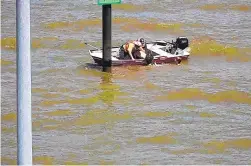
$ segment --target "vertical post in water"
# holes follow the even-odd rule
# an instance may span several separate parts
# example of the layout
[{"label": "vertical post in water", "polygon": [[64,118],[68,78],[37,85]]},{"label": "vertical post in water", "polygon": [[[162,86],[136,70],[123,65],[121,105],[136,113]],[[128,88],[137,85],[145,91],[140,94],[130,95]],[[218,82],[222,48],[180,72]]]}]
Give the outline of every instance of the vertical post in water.
[{"label": "vertical post in water", "polygon": [[111,26],[112,22],[111,16],[112,18],[111,11],[111,4],[106,4],[108,5],[102,5],[102,30],[103,38],[102,36],[103,50],[103,71],[106,72],[111,72],[111,38],[111,30],[112,32]]},{"label": "vertical post in water", "polygon": [[31,100],[31,71],[30,42],[30,0],[16,0],[16,30],[17,60],[16,58],[17,64],[17,161],[17,165],[32,165],[32,135]]}]

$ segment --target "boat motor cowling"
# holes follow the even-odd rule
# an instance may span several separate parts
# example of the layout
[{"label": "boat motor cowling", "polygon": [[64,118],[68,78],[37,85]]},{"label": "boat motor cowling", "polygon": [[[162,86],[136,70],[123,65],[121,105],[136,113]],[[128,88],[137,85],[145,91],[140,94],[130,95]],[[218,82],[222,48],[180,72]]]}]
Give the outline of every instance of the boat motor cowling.
[{"label": "boat motor cowling", "polygon": [[178,49],[179,48],[183,50],[189,46],[189,42],[187,38],[185,37],[179,37],[176,39],[176,44]]},{"label": "boat motor cowling", "polygon": [[146,56],[144,60],[145,60],[146,65],[148,65],[152,63],[154,58],[152,52],[150,50],[146,49]]}]

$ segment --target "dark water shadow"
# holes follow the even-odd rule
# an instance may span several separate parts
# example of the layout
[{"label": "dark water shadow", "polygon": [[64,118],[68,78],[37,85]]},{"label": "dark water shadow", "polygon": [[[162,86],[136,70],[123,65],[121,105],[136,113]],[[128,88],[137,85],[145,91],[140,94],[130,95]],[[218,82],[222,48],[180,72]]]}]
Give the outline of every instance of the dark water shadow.
[{"label": "dark water shadow", "polygon": [[79,67],[86,69],[94,69],[102,71],[102,66],[99,65],[94,63],[86,63],[82,65]]},{"label": "dark water shadow", "polygon": [[[150,70],[155,66],[153,65],[154,66],[148,65],[150,66],[133,65],[132,66],[128,65],[122,66],[124,65],[120,66],[112,66],[110,71],[112,72],[103,72],[103,67],[97,64],[93,63],[86,63],[84,64],[79,66],[76,68],[90,70],[94,70],[105,73],[111,73],[112,75],[116,75],[118,71],[122,72],[122,73],[127,71],[131,72],[146,71],[146,72]],[[155,67],[157,67],[156,65]]]}]

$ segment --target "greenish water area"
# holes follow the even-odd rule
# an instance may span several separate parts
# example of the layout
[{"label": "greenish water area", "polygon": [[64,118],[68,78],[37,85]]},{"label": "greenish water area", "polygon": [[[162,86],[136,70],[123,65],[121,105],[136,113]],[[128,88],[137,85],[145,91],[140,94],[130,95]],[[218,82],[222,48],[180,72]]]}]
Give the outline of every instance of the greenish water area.
[{"label": "greenish water area", "polygon": [[[116,67],[112,69],[112,73],[103,73],[98,69],[88,67],[87,63],[94,63],[88,51],[90,47],[86,46],[84,42],[90,43],[98,47],[102,47],[102,7],[97,5],[96,1],[79,0],[43,1],[31,0],[31,11],[32,104],[33,142],[33,164],[68,164],[72,165],[81,164],[197,164],[251,164],[251,30],[251,1],[247,0],[237,1],[230,0],[226,1],[215,0],[210,2],[195,0],[172,1],[156,0],[141,0],[137,1],[123,0],[121,5],[112,5],[112,45],[117,46],[128,40],[133,40],[143,36],[147,41],[159,39],[174,40],[179,36],[187,36],[192,50],[190,58],[178,65]],[[15,0],[1,0],[1,7],[1,140],[1,164],[16,164],[17,147],[16,140],[16,47]]]}]

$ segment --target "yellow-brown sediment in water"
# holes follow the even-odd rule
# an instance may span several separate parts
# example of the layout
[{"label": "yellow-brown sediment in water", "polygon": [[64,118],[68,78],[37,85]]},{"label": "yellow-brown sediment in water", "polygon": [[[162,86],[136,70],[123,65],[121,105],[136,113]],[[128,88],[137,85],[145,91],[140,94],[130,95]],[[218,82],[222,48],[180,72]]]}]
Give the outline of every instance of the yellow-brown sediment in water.
[{"label": "yellow-brown sediment in water", "polygon": [[64,165],[88,165],[88,163],[86,162],[81,163],[77,162],[70,161],[66,161],[65,160]]},{"label": "yellow-brown sediment in water", "polygon": [[[76,31],[80,31],[85,29],[85,28],[97,26],[101,26],[102,22],[102,20],[98,18],[94,19],[83,19],[71,22],[61,22],[61,21],[49,23],[45,24],[44,27],[48,29],[62,29],[69,28]],[[112,19],[112,22],[115,24],[120,24],[125,23],[136,22],[141,21],[135,18],[124,18],[116,17]]]},{"label": "yellow-brown sediment in water", "polygon": [[48,99],[49,98],[56,98],[60,97],[60,94],[50,93],[46,93],[42,95],[43,97]]},{"label": "yellow-brown sediment in water", "polygon": [[65,103],[72,104],[80,105],[85,104],[96,104],[94,103],[98,102],[98,97],[96,96],[92,97],[86,98],[70,98],[66,100],[53,100],[43,101],[39,104],[42,106],[48,107],[60,104],[67,104]]},{"label": "yellow-brown sediment in water", "polygon": [[[160,23],[153,19],[147,22],[140,20],[136,18],[117,17],[113,19],[113,24],[121,24],[121,29],[125,31],[145,30],[146,31],[168,31],[171,33],[179,33],[183,32],[181,29],[184,24],[178,23]],[[63,41],[60,41],[59,38],[53,37],[43,37],[39,38],[32,38],[31,45],[33,49],[45,48],[56,49],[81,49],[85,47],[85,45],[83,41],[72,39],[67,39]],[[101,26],[102,20],[98,18],[93,19],[89,19],[79,20],[71,22],[63,22],[59,21],[45,24],[44,27],[50,29],[60,29],[69,28],[74,31],[80,31],[90,27]],[[9,37],[1,39],[1,44],[2,48],[12,50],[16,50],[16,37]],[[123,4],[125,5],[118,5],[117,8],[122,8],[130,10],[135,10],[131,5]],[[200,27],[200,24],[187,24],[187,26],[196,27]]]},{"label": "yellow-brown sediment in water", "polygon": [[1,120],[3,121],[16,122],[17,117],[16,113],[12,112],[11,113],[3,114],[1,116]]},{"label": "yellow-brown sediment in water", "polygon": [[206,78],[201,81],[204,82],[209,83],[207,82],[216,83],[217,84],[221,82],[221,79],[219,78]]},{"label": "yellow-brown sediment in water", "polygon": [[66,100],[65,103],[74,104],[81,104],[79,105],[84,104],[96,104],[94,103],[98,102],[98,97],[96,96],[92,97],[86,98],[78,98]]},{"label": "yellow-brown sediment in water", "polygon": [[199,7],[201,8],[199,9],[206,10],[219,10],[224,9],[225,5],[223,4],[207,4]]},{"label": "yellow-brown sediment in water", "polygon": [[174,139],[172,135],[159,135],[161,136],[145,137],[140,137],[136,139],[136,142],[142,144],[175,144],[177,142],[175,138]]},{"label": "yellow-brown sediment in water", "polygon": [[218,92],[212,95],[208,94],[208,98],[207,96],[208,101],[213,102],[211,103],[225,102],[223,101],[227,102],[231,102],[247,104],[251,104],[251,95],[245,92],[232,90],[228,90],[230,91],[226,91]]},{"label": "yellow-brown sediment in water", "polygon": [[140,21],[140,20],[136,18],[132,18],[120,17],[114,17],[116,18],[112,18],[114,19],[112,20],[114,24],[120,24],[135,23]]},{"label": "yellow-brown sediment in water", "polygon": [[2,125],[1,130],[1,132],[6,134],[7,133],[16,133],[16,127],[3,127]]},{"label": "yellow-brown sediment in water", "polygon": [[193,105],[185,105],[186,108],[191,110],[195,110],[197,107]]},{"label": "yellow-brown sediment in water", "polygon": [[[181,29],[184,25],[180,23],[162,23],[158,22],[154,19],[149,20],[151,21],[146,21],[140,20],[136,18],[116,17],[117,18],[113,18],[112,22],[115,24],[119,24],[121,25],[121,29],[125,31],[133,31],[138,30],[143,31],[141,30],[150,31],[167,31],[175,33],[180,33],[184,31]],[[85,28],[97,26],[101,26],[102,20],[100,19],[87,19],[83,20],[79,20],[71,22],[65,23],[67,22],[55,22],[44,24],[45,28],[52,29],[70,29],[76,31],[80,31],[85,29]],[[196,27],[201,27],[201,25],[199,24],[188,24],[185,26]]]},{"label": "yellow-brown sediment in water", "polygon": [[43,118],[41,119],[36,119],[36,121],[33,121],[32,126],[33,126],[33,130],[43,131],[54,130],[63,130],[65,129],[64,122],[63,122],[56,120],[47,118]]},{"label": "yellow-brown sediment in water", "polygon": [[48,89],[40,88],[32,88],[32,93],[41,93],[48,92]]},{"label": "yellow-brown sediment in water", "polygon": [[50,100],[48,101],[43,101],[39,104],[42,106],[47,107],[53,106],[59,104],[63,104],[64,102],[65,101],[57,100]]},{"label": "yellow-brown sediment in water", "polygon": [[245,5],[232,5],[231,8],[232,10],[243,11],[251,11],[251,6]]},{"label": "yellow-brown sediment in water", "polygon": [[48,29],[68,28],[72,28],[73,30],[78,31],[82,30],[88,27],[96,26],[101,25],[102,21],[101,19],[80,19],[82,20],[78,20],[74,22],[63,22],[61,21],[49,23],[45,24],[44,27]]},{"label": "yellow-brown sediment in water", "polygon": [[210,154],[217,154],[226,152],[226,150],[230,149],[230,148],[242,150],[247,150],[251,149],[251,139],[249,138],[236,138],[238,139],[222,140],[215,140],[203,143],[202,144],[201,148],[196,149],[190,148],[177,150],[163,149],[162,150],[163,152],[167,151],[166,152],[177,155],[181,155],[193,153]]},{"label": "yellow-brown sediment in water", "polygon": [[96,70],[86,69],[81,69],[77,70],[77,74],[81,75],[97,77],[106,77],[106,75],[111,75],[108,77],[111,77],[115,79],[121,79],[132,80],[139,79],[143,76],[145,75],[145,70],[150,67],[148,66],[129,66],[125,67],[113,67],[112,70],[112,74],[104,73],[100,71]]},{"label": "yellow-brown sediment in water", "polygon": [[80,94],[89,94],[93,92],[93,89],[82,89],[78,91]]},{"label": "yellow-brown sediment in water", "polygon": [[58,42],[59,39],[55,37],[44,37],[42,38],[33,38],[31,42],[32,49],[33,48],[37,49],[40,48],[52,48],[56,46],[52,44],[54,43],[50,43],[52,42]]},{"label": "yellow-brown sediment in water", "polygon": [[85,47],[85,44],[82,42],[78,40],[72,39],[68,39],[59,47],[62,49],[80,49]]},{"label": "yellow-brown sediment in water", "polygon": [[168,92],[168,94],[164,96],[157,97],[157,99],[163,100],[167,99],[168,100],[172,100],[170,101],[175,100],[198,100],[202,99],[201,100],[206,98],[206,94],[199,89],[193,88],[184,88],[186,89],[175,90],[177,91],[172,91]]},{"label": "yellow-brown sediment in water", "polygon": [[16,38],[12,37],[8,37],[6,38],[1,38],[1,50],[2,48],[7,49],[15,49],[16,47]]},{"label": "yellow-brown sediment in water", "polygon": [[221,140],[214,140],[209,142],[203,143],[204,151],[205,149],[207,153],[222,153],[226,151],[227,149],[231,148],[245,150],[251,149],[251,139],[249,138],[240,138],[236,139],[226,140],[219,141]]},{"label": "yellow-brown sediment in water", "polygon": [[42,125],[42,126],[48,124],[49,125],[54,124],[58,124],[61,122],[53,119],[47,118],[41,118],[43,119],[39,118],[41,119],[36,119],[36,121],[33,121],[33,125],[34,127],[38,127]]},{"label": "yellow-brown sediment in water", "polygon": [[[73,39],[68,39],[61,41],[58,38],[54,37],[42,37],[40,38],[32,38],[31,43],[31,47],[34,49],[44,48],[57,49],[80,49],[85,47],[85,46],[84,42],[79,40]],[[2,39],[1,40],[1,47],[4,49],[11,50],[15,50],[16,48],[16,38],[12,37],[7,37]],[[57,44],[60,43],[59,45]]]},{"label": "yellow-brown sediment in water", "polygon": [[41,165],[39,164],[46,165],[53,165],[54,160],[55,161],[53,157],[48,156],[44,155],[45,156],[37,156],[33,157],[33,161],[35,165]]},{"label": "yellow-brown sediment in water", "polygon": [[211,118],[216,116],[217,115],[213,113],[201,112],[199,114],[200,117],[205,118]]},{"label": "yellow-brown sediment in water", "polygon": [[116,102],[121,101],[119,102],[123,102],[122,98],[121,100],[117,97],[122,96],[123,96],[127,93],[122,92],[118,90],[104,90],[104,91],[99,93],[98,96],[99,100],[100,100],[107,104],[111,104],[116,101]]},{"label": "yellow-brown sediment in water", "polygon": [[12,73],[15,73],[16,72],[16,68],[10,67],[12,68],[9,68],[6,70]]},{"label": "yellow-brown sediment in water", "polygon": [[98,93],[98,96],[99,100],[100,100],[107,104],[111,104],[116,101],[116,102],[121,101],[122,103],[124,99],[120,100],[119,97],[122,96],[127,96],[127,93],[121,91],[120,86],[117,85],[112,83],[111,80],[111,75],[107,75],[102,77],[102,83],[96,88],[99,90],[101,90],[102,91]]},{"label": "yellow-brown sediment in water", "polygon": [[246,11],[251,11],[251,6],[249,5],[235,5],[219,4],[208,4],[198,7],[203,10],[213,11],[216,10],[229,10],[227,9],[232,10],[243,11],[248,12]]},{"label": "yellow-brown sediment in water", "polygon": [[107,123],[112,122],[123,120],[131,119],[132,117],[132,115],[128,113],[116,113],[115,111],[105,110],[92,110],[87,112],[83,115],[73,120],[70,124],[78,125],[83,126],[94,125],[99,124],[103,124]]},{"label": "yellow-brown sediment in water", "polygon": [[65,116],[72,115],[75,113],[70,111],[70,110],[58,110],[54,111],[46,112],[45,114],[49,116]]},{"label": "yellow-brown sediment in water", "polygon": [[124,67],[120,67],[116,68],[114,67],[112,70],[113,74],[113,78],[119,79],[134,80],[139,80],[143,77],[144,77],[146,73],[145,71],[149,69],[149,66],[128,66]]},{"label": "yellow-brown sediment in water", "polygon": [[210,37],[206,36],[202,36],[202,37],[195,38],[192,40],[191,41],[191,54],[196,56],[226,56],[227,60],[234,61],[232,60],[242,61],[247,62],[245,61],[250,61],[251,59],[249,52],[251,48],[239,48],[232,46],[227,46],[219,43]]},{"label": "yellow-brown sediment in water", "polygon": [[58,22],[54,22],[50,23],[44,25],[45,28],[51,29],[62,28],[71,27],[72,26],[70,22],[56,21]]},{"label": "yellow-brown sediment in water", "polygon": [[[68,88],[65,88],[61,87],[63,88],[58,88],[53,91],[64,93],[71,92],[72,90]],[[52,88],[52,90],[53,90],[53,89]]]},{"label": "yellow-brown sediment in water", "polygon": [[17,165],[17,160],[16,159],[12,159],[8,157],[2,156],[1,157],[1,164],[6,165]]},{"label": "yellow-brown sediment in water", "polygon": [[245,92],[233,90],[223,91],[215,93],[208,93],[204,92],[199,89],[195,88],[183,88],[185,89],[180,89],[175,91],[171,91],[166,95],[161,96],[157,97],[157,100],[167,100],[171,101],[182,100],[206,100],[212,103],[229,102],[236,103],[240,103],[247,104],[251,105],[251,94]]},{"label": "yellow-brown sediment in water", "polygon": [[[39,119],[33,122],[34,129],[39,129],[40,131],[53,130],[63,130],[69,127],[72,127],[72,125],[77,126],[84,126],[97,125],[112,124],[113,122],[131,119],[133,116],[129,113],[120,113],[115,111],[107,110],[92,110],[86,112],[71,120],[64,121],[60,121],[52,119],[47,118]],[[49,112],[45,113],[46,115],[51,116],[68,116],[74,114],[66,110],[66,111],[59,110],[57,111]]]},{"label": "yellow-brown sediment in water", "polygon": [[6,66],[14,64],[14,62],[6,60],[0,59],[1,61],[1,66]]},{"label": "yellow-brown sediment in water", "polygon": [[[33,156],[33,161],[35,165],[41,164],[46,165],[52,165],[54,161],[54,158],[49,156],[35,156],[34,158]],[[5,165],[5,164],[8,165],[15,165],[17,164],[16,159],[12,159],[7,157],[2,156],[1,159],[1,163]]]},{"label": "yellow-brown sediment in water", "polygon": [[[58,38],[52,37],[45,37],[41,38],[33,38],[31,42],[32,49],[33,48],[44,48],[49,47],[47,48],[53,47],[50,42],[57,42],[58,40]],[[1,40],[1,47],[5,49],[9,49],[12,50],[16,49],[16,38],[14,37],[7,37],[2,39]],[[47,43],[49,44],[46,44]]]},{"label": "yellow-brown sediment in water", "polygon": [[[49,107],[60,104],[72,104],[83,105],[87,104],[87,105],[91,104],[95,104],[97,102],[101,100],[102,101],[105,103],[110,104],[113,102],[124,102],[126,101],[125,98],[121,99],[120,100],[119,96],[127,96],[127,93],[121,91],[119,86],[114,84],[113,83],[108,81],[108,82],[103,81],[99,86],[94,89],[81,90],[78,92],[83,93],[90,93],[94,91],[92,90],[101,91],[96,95],[91,97],[85,98],[68,98],[60,100],[45,100],[40,103],[40,105],[45,107]],[[64,92],[68,92],[66,88],[66,91],[61,91],[64,89],[57,89],[57,91]],[[59,94],[54,94],[57,96],[52,96],[48,95],[52,98],[53,97],[58,97]],[[99,74],[103,75],[102,73],[98,72],[96,73]],[[48,93],[46,92],[45,91],[43,95],[45,95]],[[87,73],[82,71],[85,71],[83,70],[82,70],[81,73]]]}]

